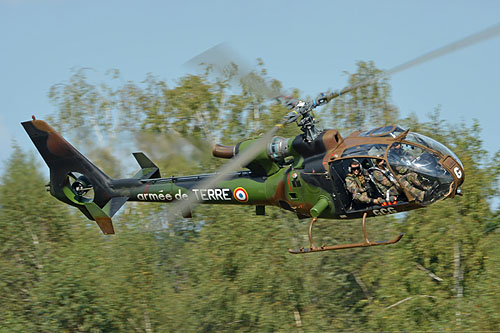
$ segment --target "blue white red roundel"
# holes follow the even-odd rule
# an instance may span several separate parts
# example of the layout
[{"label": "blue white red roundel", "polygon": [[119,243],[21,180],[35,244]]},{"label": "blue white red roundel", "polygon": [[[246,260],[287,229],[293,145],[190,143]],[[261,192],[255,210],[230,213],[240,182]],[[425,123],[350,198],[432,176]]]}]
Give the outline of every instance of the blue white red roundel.
[{"label": "blue white red roundel", "polygon": [[247,202],[248,200],[248,194],[244,188],[240,187],[239,187],[235,189],[233,193],[234,197],[237,201],[243,202]]}]

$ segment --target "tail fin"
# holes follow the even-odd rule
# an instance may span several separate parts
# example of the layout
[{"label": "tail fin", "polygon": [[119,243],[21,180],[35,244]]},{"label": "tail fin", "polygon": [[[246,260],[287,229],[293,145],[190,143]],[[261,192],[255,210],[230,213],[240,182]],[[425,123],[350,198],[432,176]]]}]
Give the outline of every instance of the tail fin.
[{"label": "tail fin", "polygon": [[141,170],[132,178],[140,179],[161,178],[161,175],[159,169],[144,153],[140,152],[135,152],[137,153],[133,153],[134,156],[141,168]]},{"label": "tail fin", "polygon": [[116,196],[110,186],[111,179],[77,150],[44,121],[33,118],[32,121],[22,122],[23,126],[41,155],[50,169],[50,191],[52,195],[61,201],[78,208],[90,219],[96,221],[104,234],[114,234],[111,217],[129,198]]}]

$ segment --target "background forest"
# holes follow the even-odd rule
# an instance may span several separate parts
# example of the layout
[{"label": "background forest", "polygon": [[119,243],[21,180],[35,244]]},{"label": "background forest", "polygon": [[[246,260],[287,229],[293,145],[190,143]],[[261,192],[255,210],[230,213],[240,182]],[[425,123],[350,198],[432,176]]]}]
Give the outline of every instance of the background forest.
[{"label": "background forest", "polygon": [[[445,143],[459,156],[465,167],[464,195],[410,213],[371,219],[367,225],[372,239],[388,239],[400,232],[406,233],[400,242],[391,246],[297,255],[288,254],[287,248],[307,244],[308,220],[300,221],[292,214],[270,206],[265,216],[255,216],[253,207],[197,206],[193,219],[177,218],[174,223],[166,223],[170,205],[128,203],[114,219],[116,235],[104,236],[94,222],[87,220],[80,212],[57,201],[44,189],[48,179],[48,169],[37,156],[35,148],[25,151],[18,147],[6,163],[0,186],[0,332],[69,332],[84,331],[97,332],[262,331],[307,332],[330,331],[500,331],[500,303],[498,278],[500,274],[500,219],[497,201],[500,154],[483,150],[480,138],[480,123],[450,123],[440,118],[439,106],[401,120],[397,107],[391,104],[391,87],[386,79],[340,98],[315,112],[322,128],[336,128],[345,136],[354,130],[396,123]],[[215,143],[232,144],[266,131],[286,113],[285,108],[267,102],[257,93],[236,85],[231,77],[215,79],[208,73],[182,77],[172,86],[150,74],[141,83],[125,82],[117,71],[110,71],[108,78],[95,84],[84,70],[78,70],[68,81],[52,86],[49,97],[56,107],[50,123],[77,148],[113,178],[129,177],[139,168],[129,156],[133,151],[144,151],[160,168],[164,176],[213,172],[222,162],[211,157],[211,145]],[[361,241],[361,221],[320,220],[317,227],[318,243],[332,244]],[[357,72],[349,76],[352,84],[378,72],[373,63],[359,62]],[[299,133],[293,124],[280,131],[279,136],[292,136]],[[258,75],[269,81],[261,65]]]}]

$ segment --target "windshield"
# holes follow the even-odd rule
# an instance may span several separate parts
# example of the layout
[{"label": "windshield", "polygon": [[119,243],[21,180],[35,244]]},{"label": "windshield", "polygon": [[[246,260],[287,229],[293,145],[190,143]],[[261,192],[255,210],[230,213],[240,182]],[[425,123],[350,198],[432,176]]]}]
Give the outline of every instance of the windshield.
[{"label": "windshield", "polygon": [[448,155],[454,158],[460,165],[463,170],[463,165],[459,158],[448,148],[439,142],[433,139],[418,133],[410,132],[405,138],[405,140],[423,145],[432,149],[440,153],[445,156]]},{"label": "windshield", "polygon": [[387,157],[390,166],[401,185],[408,193],[412,195],[417,202],[424,204],[428,204],[444,198],[451,191],[454,180],[450,173],[442,166],[438,163],[440,157],[428,150],[408,144],[396,142],[390,147]]}]

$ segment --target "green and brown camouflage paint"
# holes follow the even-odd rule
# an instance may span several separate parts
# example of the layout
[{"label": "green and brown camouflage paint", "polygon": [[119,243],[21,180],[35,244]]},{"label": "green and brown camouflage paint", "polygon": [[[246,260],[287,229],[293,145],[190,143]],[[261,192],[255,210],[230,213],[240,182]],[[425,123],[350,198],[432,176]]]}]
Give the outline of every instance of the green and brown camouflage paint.
[{"label": "green and brown camouflage paint", "polygon": [[[389,208],[377,207],[368,207],[362,210],[347,211],[338,204],[336,189],[333,185],[330,165],[333,161],[342,160],[342,152],[348,148],[363,144],[378,143],[389,145],[398,140],[402,141],[405,137],[360,137],[357,131],[344,139],[336,130],[323,131],[313,142],[306,142],[301,135],[287,141],[288,164],[277,162],[264,150],[246,167],[250,170],[237,172],[213,188],[199,188],[200,183],[213,175],[207,174],[189,176],[161,178],[158,168],[143,153],[133,153],[142,169],[133,178],[123,179],[111,179],[77,150],[44,121],[35,119],[21,123],[50,169],[50,192],[57,199],[80,209],[88,218],[97,222],[103,232],[107,234],[115,233],[110,219],[126,201],[167,203],[184,200],[194,195],[202,204],[256,205],[258,214],[263,214],[265,206],[276,206],[296,213],[299,218],[316,217],[331,219],[345,219],[362,217],[366,212],[367,216],[384,215],[424,207],[413,200]],[[69,179],[69,173],[80,173],[89,179],[94,191],[94,198],[90,201],[79,196],[71,186]],[[239,143],[235,146],[215,146],[213,152],[214,156],[222,158],[230,158],[245,151],[256,139],[250,139]],[[459,168],[463,176],[463,171],[459,163],[449,156],[442,156],[442,165],[448,170]],[[448,197],[453,197],[457,187],[464,181],[462,177],[455,180],[454,190],[449,192]],[[408,198],[412,199],[411,194],[407,194]]]}]

